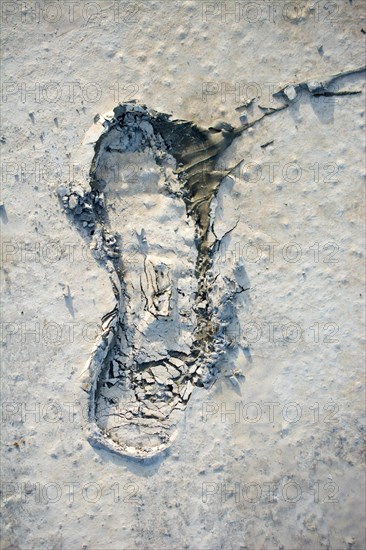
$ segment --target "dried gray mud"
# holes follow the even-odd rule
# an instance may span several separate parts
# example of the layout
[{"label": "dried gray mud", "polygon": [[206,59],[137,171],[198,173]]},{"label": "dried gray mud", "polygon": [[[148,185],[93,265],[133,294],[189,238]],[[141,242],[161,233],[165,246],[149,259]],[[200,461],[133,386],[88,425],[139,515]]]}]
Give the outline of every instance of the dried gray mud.
[{"label": "dried gray mud", "polygon": [[[94,145],[95,153],[90,170],[90,191],[62,187],[59,191],[63,204],[89,238],[96,257],[108,270],[117,302],[115,308],[103,318],[104,337],[94,351],[88,368],[91,378],[85,389],[90,393],[89,423],[87,430],[89,440],[124,455],[136,458],[149,458],[166,449],[175,434],[175,417],[186,405],[195,386],[210,388],[218,374],[217,364],[227,345],[224,328],[231,319],[228,314],[236,293],[246,289],[240,287],[239,274],[235,285],[222,296],[212,301],[210,287],[215,283],[212,271],[213,257],[220,243],[213,230],[212,202],[223,179],[229,172],[215,171],[215,166],[221,154],[243,130],[237,130],[224,123],[214,128],[203,129],[190,122],[170,120],[170,116],[148,111],[143,105],[127,104],[116,107],[111,120],[103,117],[105,130]],[[123,181],[124,171],[128,166],[136,166],[140,169],[131,182]]]},{"label": "dried gray mud", "polygon": [[240,1],[160,0],[74,2],[46,0],[1,3],[2,74],[1,98],[2,230],[2,305],[1,550],[124,550],[175,548],[184,550],[365,550],[365,526],[364,239],[365,47],[365,0]]},{"label": "dried gray mud", "polygon": [[[285,87],[275,94],[286,101],[275,108],[265,109],[261,117],[236,128],[222,121],[206,129],[188,121],[172,120],[171,116],[153,111],[135,103],[121,104],[113,110],[113,115],[98,116],[101,134],[93,144],[94,152],[89,173],[90,189],[60,187],[59,194],[65,207],[91,241],[90,247],[96,258],[108,271],[116,301],[114,309],[102,318],[103,336],[95,348],[87,365],[88,380],[83,384],[90,397],[86,433],[90,442],[122,455],[138,459],[149,459],[166,450],[176,436],[176,423],[187,404],[195,386],[210,388],[220,373],[220,363],[229,344],[226,328],[236,320],[236,295],[247,291],[245,270],[240,262],[235,262],[225,280],[225,286],[215,284],[219,274],[213,268],[222,240],[235,226],[218,238],[215,232],[215,200],[221,183],[235,169],[218,170],[221,157],[234,140],[266,117],[288,109],[301,91],[317,97],[333,95],[333,82],[364,72],[363,67],[330,76],[322,82],[318,79]],[[129,182],[124,180],[124,172],[130,165],[136,170]],[[335,95],[358,95],[361,90],[340,90]],[[233,385],[238,383],[232,375]]]}]

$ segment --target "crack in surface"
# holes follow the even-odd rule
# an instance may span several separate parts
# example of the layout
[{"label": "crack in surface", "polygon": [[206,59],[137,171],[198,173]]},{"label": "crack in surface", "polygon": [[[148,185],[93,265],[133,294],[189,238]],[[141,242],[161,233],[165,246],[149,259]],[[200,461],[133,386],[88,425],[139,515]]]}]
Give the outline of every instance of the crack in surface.
[{"label": "crack in surface", "polygon": [[[114,309],[102,318],[103,339],[91,356],[89,367],[90,380],[87,387],[90,397],[89,422],[89,440],[121,454],[137,458],[147,458],[165,449],[173,437],[172,432],[176,419],[175,412],[185,408],[195,386],[211,387],[218,375],[218,361],[229,345],[224,330],[232,318],[235,296],[249,290],[247,286],[227,279],[228,291],[222,295],[220,303],[213,302],[210,291],[218,275],[213,280],[208,276],[223,239],[237,227],[239,221],[220,238],[216,236],[211,208],[221,182],[234,169],[216,170],[217,161],[236,138],[268,116],[288,108],[299,90],[305,88],[313,95],[347,95],[359,92],[331,92],[328,87],[334,80],[362,69],[333,76],[324,83],[311,86],[308,82],[285,88],[273,95],[287,100],[285,104],[277,108],[265,108],[262,117],[236,128],[224,123],[205,129],[187,121],[171,120],[169,115],[147,110],[145,106],[130,104],[118,105],[110,118],[105,120],[105,131],[97,141],[90,172],[91,191],[84,192],[77,187],[63,194],[63,203],[92,237],[91,247],[97,260],[108,270],[116,302]],[[144,303],[141,309],[148,317],[132,310],[138,303],[133,277],[139,270],[132,271],[123,254],[123,231],[115,231],[113,227],[119,214],[121,203],[111,198],[110,183],[105,180],[109,158],[123,157],[132,152],[149,167],[152,160],[158,168],[158,190],[165,198],[168,210],[181,201],[185,204],[186,223],[194,235],[196,257],[192,277],[196,286],[183,285],[174,273],[174,264],[156,255],[156,244],[151,240],[150,230],[132,228],[137,242],[137,254],[142,257],[138,284]],[[191,332],[192,340],[177,337],[177,345],[174,350],[174,326],[182,326],[190,317],[193,321],[184,334]],[[161,253],[169,258],[169,250],[175,248],[159,243]],[[177,309],[177,302],[186,300],[187,311]],[[165,336],[169,345],[165,350],[162,344]],[[182,251],[182,258],[187,261],[188,252]],[[129,434],[133,426],[137,429],[131,438]],[[123,417],[124,423],[116,422]]]}]

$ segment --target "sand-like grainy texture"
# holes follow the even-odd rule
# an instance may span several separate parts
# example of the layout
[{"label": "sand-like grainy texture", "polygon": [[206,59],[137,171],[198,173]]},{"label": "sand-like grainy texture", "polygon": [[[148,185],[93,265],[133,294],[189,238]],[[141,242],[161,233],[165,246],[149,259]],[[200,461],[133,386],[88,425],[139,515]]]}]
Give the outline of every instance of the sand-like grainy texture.
[{"label": "sand-like grainy texture", "polygon": [[[2,409],[1,414],[2,550],[123,550],[176,548],[180,550],[365,549],[364,406],[364,133],[365,95],[364,72],[354,72],[364,66],[365,8],[363,0],[308,1],[204,2],[200,0],[121,2],[111,0],[67,1],[2,2],[1,164],[2,168]],[[123,269],[96,255],[87,234],[89,219],[78,225],[64,197],[72,185],[88,191],[93,148],[90,128],[116,106],[133,100],[152,111],[192,122],[220,136],[229,130],[220,121],[237,129],[282,106],[286,107],[244,130],[218,157],[215,173],[220,184],[210,206],[211,225],[203,240],[200,222],[204,213],[186,215],[173,158],[163,157],[163,175],[154,162],[166,145],[152,141],[143,151],[131,144],[138,134],[132,128],[127,157],[114,152],[99,167],[105,174],[106,226],[119,233]],[[125,357],[103,381],[114,377],[119,384],[127,368],[138,403],[153,401],[152,432],[163,418],[135,367],[155,360],[145,380],[165,392],[159,399],[183,406],[175,412],[174,437],[164,452],[142,462],[89,441],[91,356],[105,335],[102,318],[116,307],[115,271],[125,285],[126,329],[120,321],[120,334],[132,334],[117,348]],[[219,329],[219,343],[198,346],[210,376],[198,363],[184,379],[178,354],[190,355],[202,333],[199,329],[203,298]],[[161,357],[175,357],[183,390],[177,390],[157,363]],[[208,246],[215,246],[204,276],[197,273],[197,259]],[[146,444],[146,435],[132,439],[131,448]],[[115,438],[118,442],[127,436],[124,427]],[[153,435],[149,441],[153,447],[162,437]],[[172,189],[165,187],[167,171]]]}]

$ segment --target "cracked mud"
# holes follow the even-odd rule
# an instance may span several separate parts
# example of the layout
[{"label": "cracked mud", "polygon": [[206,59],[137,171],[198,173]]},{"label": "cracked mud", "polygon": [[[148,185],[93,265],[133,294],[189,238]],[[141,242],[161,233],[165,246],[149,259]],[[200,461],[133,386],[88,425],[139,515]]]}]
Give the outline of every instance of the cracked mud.
[{"label": "cracked mud", "polygon": [[223,122],[204,130],[191,122],[177,120],[134,103],[120,105],[103,118],[95,143],[90,172],[90,192],[74,186],[61,188],[59,192],[65,207],[73,216],[90,242],[95,258],[108,270],[117,304],[102,320],[103,336],[93,352],[86,369],[87,377],[82,387],[89,393],[89,420],[85,431],[90,442],[126,456],[142,459],[151,457],[166,449],[174,439],[181,412],[186,406],[195,387],[211,387],[220,372],[220,360],[229,344],[225,329],[235,317],[235,296],[246,290],[245,271],[239,263],[218,282],[219,274],[215,268],[215,261],[222,240],[230,230],[219,239],[215,232],[215,198],[222,180],[232,172],[215,170],[219,157],[239,135],[265,117],[289,107],[302,89],[313,95],[330,93],[328,87],[337,79],[363,70],[358,69],[330,77],[325,83],[315,82],[287,86],[275,94],[286,102],[276,109],[258,106],[262,113],[260,117],[237,128]]},{"label": "cracked mud", "polygon": [[[225,124],[206,130],[186,121],[171,121],[167,115],[151,112],[139,105],[130,104],[117,107],[97,143],[91,169],[91,192],[75,188],[69,193],[63,192],[63,202],[90,235],[96,256],[108,269],[116,298],[116,308],[103,319],[104,335],[93,354],[90,363],[91,383],[85,389],[90,392],[91,441],[128,456],[142,458],[151,456],[165,449],[174,436],[174,427],[180,410],[184,409],[195,386],[210,387],[217,376],[217,363],[226,346],[225,318],[238,286],[221,296],[209,291],[214,282],[211,270],[214,254],[219,244],[212,226],[212,201],[222,180],[228,173],[213,169],[217,158],[242,131]],[[124,180],[124,168],[137,167],[136,177]]]}]

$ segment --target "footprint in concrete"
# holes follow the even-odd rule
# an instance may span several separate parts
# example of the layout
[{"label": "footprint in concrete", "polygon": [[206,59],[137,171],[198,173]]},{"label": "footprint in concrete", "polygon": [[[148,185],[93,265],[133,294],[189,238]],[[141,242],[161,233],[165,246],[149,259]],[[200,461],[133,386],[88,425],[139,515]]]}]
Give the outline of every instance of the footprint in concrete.
[{"label": "footprint in concrete", "polygon": [[190,122],[170,119],[168,115],[149,110],[144,106],[132,103],[119,105],[113,112],[96,119],[85,141],[85,156],[90,158],[90,190],[74,184],[60,188],[59,193],[65,207],[87,239],[96,258],[108,272],[116,300],[115,308],[102,319],[103,334],[89,359],[84,388],[89,394],[89,414],[86,430],[89,442],[126,456],[142,459],[151,457],[165,450],[175,438],[177,425],[195,387],[209,388],[218,376],[220,358],[227,344],[225,330],[228,320],[224,317],[233,313],[229,305],[240,287],[232,282],[225,291],[216,291],[213,264],[220,242],[213,228],[214,209],[213,202],[221,182],[229,172],[215,171],[218,158],[242,131],[224,123],[205,130]]}]

